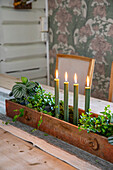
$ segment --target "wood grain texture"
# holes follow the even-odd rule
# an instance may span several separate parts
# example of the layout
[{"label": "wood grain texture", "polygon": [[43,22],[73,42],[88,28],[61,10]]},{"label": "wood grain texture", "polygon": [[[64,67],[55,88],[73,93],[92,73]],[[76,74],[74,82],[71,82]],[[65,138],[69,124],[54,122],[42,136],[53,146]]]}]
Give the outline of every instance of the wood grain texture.
[{"label": "wood grain texture", "polygon": [[56,169],[69,170],[67,169],[74,170],[75,168],[69,165],[54,157],[33,146],[33,145],[26,142],[18,138],[4,130],[0,128],[0,168],[1,170],[8,169],[8,170],[17,169],[26,170],[24,169],[31,170],[36,170],[34,169],[43,170],[50,170],[54,169],[53,166]]},{"label": "wood grain texture", "polygon": [[13,86],[15,83],[16,82],[20,81],[20,79],[13,77],[9,75],[4,74],[0,74],[0,87],[1,87],[11,90]]},{"label": "wood grain texture", "polygon": [[44,140],[35,136],[32,135],[24,131],[9,124],[8,126],[2,124],[2,120],[0,120],[0,127],[14,135],[15,135],[22,139],[27,141],[31,141],[34,145],[39,147],[41,150],[45,151],[50,154],[61,160],[66,162],[74,167],[78,169],[84,170],[84,168],[88,170],[94,169],[92,170],[97,170],[98,168],[83,160],[82,160],[75,155],[73,155],[53,145],[52,145]]},{"label": "wood grain texture", "polygon": [[[40,116],[42,116],[42,123],[39,128],[42,131],[47,133],[48,134],[58,138],[66,142],[82,149],[86,151],[110,162],[113,163],[113,156],[112,158],[113,152],[113,147],[112,145],[108,143],[108,139],[105,137],[92,132],[89,133],[85,130],[80,131],[77,126],[76,126],[72,124],[56,118],[51,116],[34,110],[22,105],[6,100],[6,115],[12,118],[16,115],[14,114],[18,115],[19,114],[19,109],[22,108],[24,109],[24,116],[20,118],[17,120],[32,127],[37,128],[38,123],[40,119]],[[14,109],[17,109],[18,111],[15,113]],[[78,113],[81,114],[84,112],[82,111]]]}]

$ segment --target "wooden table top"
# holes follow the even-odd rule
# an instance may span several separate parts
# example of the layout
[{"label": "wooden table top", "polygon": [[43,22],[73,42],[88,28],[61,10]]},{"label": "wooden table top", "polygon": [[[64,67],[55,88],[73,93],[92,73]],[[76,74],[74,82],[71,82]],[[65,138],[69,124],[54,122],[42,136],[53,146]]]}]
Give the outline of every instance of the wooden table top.
[{"label": "wooden table top", "polygon": [[31,170],[37,169],[40,170],[48,170],[53,169],[53,166],[56,169],[69,170],[67,169],[73,170],[77,169],[75,168],[47,153],[29,143],[28,143],[6,131],[0,128],[0,169],[9,169],[7,170],[17,169],[26,170],[24,169]]}]

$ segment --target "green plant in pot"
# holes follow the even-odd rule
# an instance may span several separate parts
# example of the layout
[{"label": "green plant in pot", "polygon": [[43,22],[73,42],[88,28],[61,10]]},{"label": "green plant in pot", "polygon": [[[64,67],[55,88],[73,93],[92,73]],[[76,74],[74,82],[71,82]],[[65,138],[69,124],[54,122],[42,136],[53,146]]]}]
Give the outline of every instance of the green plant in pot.
[{"label": "green plant in pot", "polygon": [[32,108],[41,112],[47,113],[54,116],[55,108],[55,97],[50,93],[45,93],[45,90],[40,88],[39,89],[38,87],[37,92],[35,95],[31,96],[29,96],[27,100],[28,102],[27,107]]},{"label": "green plant in pot", "polygon": [[[101,112],[101,115],[96,116],[98,117],[94,117],[90,116],[94,113],[89,113],[91,112],[84,114],[83,112],[81,116],[80,115],[79,124],[79,129],[83,129],[87,130],[88,134],[90,131],[98,134],[101,135],[108,137],[112,135],[113,135],[113,125],[112,123],[113,119],[112,121],[113,114],[111,112],[109,104],[106,108],[105,106],[104,112]],[[90,109],[89,111],[91,111]]]},{"label": "green plant in pot", "polygon": [[[36,94],[37,92],[38,87],[39,89],[39,83],[30,81],[25,77],[21,77],[21,82],[16,82],[16,85],[14,85],[10,94],[9,93],[10,98],[12,95],[14,98],[13,102],[14,101],[20,104],[26,105],[27,99],[29,96],[32,96]],[[41,85],[40,88],[41,90]]]},{"label": "green plant in pot", "polygon": [[[54,96],[50,93],[46,93],[44,89],[43,90],[41,86],[39,83],[30,81],[25,77],[21,77],[21,82],[16,82],[16,85],[14,85],[10,94],[10,96],[12,96],[15,98],[11,100],[17,103],[22,104],[32,109],[48,114],[52,116],[55,116],[55,96]],[[93,117],[89,109],[89,113],[85,114],[83,112],[81,116],[80,116],[78,128],[81,130],[81,129],[85,129],[89,133],[90,131],[98,134],[101,135],[108,137],[112,136],[113,134],[113,115],[110,110],[110,106],[106,106],[104,112],[101,112],[101,115],[96,116],[98,117]],[[64,102],[62,101],[60,101],[60,114],[59,119],[64,120]],[[69,107],[69,122],[72,123],[73,123],[73,106]],[[109,140],[112,144],[113,139],[109,137]]]},{"label": "green plant in pot", "polygon": [[45,93],[45,89],[44,91],[41,86],[38,82],[29,81],[26,77],[21,77],[21,82],[16,82],[16,85],[14,85],[10,94],[9,93],[10,98],[11,96],[14,97],[12,100],[13,101],[20,104],[24,105],[28,107],[45,113],[50,112],[49,114],[52,115],[52,112],[54,112],[55,102],[55,97],[50,93]]}]

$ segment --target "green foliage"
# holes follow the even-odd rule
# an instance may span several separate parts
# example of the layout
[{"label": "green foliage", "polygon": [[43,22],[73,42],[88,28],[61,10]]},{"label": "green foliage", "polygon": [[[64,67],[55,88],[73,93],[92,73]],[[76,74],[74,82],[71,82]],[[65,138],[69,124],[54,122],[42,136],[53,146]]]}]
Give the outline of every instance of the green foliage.
[{"label": "green foliage", "polygon": [[[12,89],[11,95],[15,97],[13,100],[13,101],[18,103],[23,104],[28,107],[35,110],[42,112],[51,116],[55,116],[55,96],[54,96],[50,93],[46,93],[44,89],[43,90],[39,84],[40,83],[29,81],[26,77],[22,77],[21,80],[21,82],[16,82],[16,86],[15,84]],[[103,113],[102,111],[100,116],[99,114],[97,117],[92,117],[92,113],[90,113],[91,110],[89,109],[89,113],[84,114],[83,112],[81,116],[80,116],[78,128],[81,130],[84,129],[86,129],[88,133],[91,131],[107,137],[113,135],[113,114],[111,114],[110,107],[111,106],[106,106]],[[64,120],[64,103],[61,99],[59,106],[60,106],[60,114],[59,118],[62,120]],[[69,122],[72,123],[73,123],[73,107],[69,107]],[[24,109],[20,109],[20,114],[14,116],[13,121],[14,123],[20,116],[21,118],[24,114]],[[37,126],[39,128],[42,122],[42,116],[41,116]],[[7,125],[10,122],[6,122]],[[16,108],[15,113],[17,110]],[[32,130],[35,131],[36,129]]]},{"label": "green foliage", "polygon": [[[45,90],[40,87],[39,83],[30,81],[25,77],[21,77],[21,82],[16,82],[16,85],[14,85],[10,94],[10,96],[13,96],[14,98],[12,101],[26,106],[33,109],[43,113],[48,114],[52,116],[54,116],[55,108],[55,97],[50,93],[45,93]],[[18,118],[19,117],[15,117],[14,120]]]},{"label": "green foliage", "polygon": [[[20,114],[14,116],[13,118],[13,122],[18,121],[16,120],[20,117],[23,117],[24,115],[24,109],[22,108],[20,109],[19,109]],[[19,110],[17,110],[17,109],[13,111],[17,112]]]},{"label": "green foliage", "polygon": [[43,121],[42,119],[42,115],[41,114],[40,119],[38,123],[38,128],[39,128]]},{"label": "green foliage", "polygon": [[[60,106],[59,104],[60,108],[60,114],[59,119],[64,120],[64,101],[60,100]],[[71,105],[69,108],[69,122],[72,123],[73,123],[73,107]]]},{"label": "green foliage", "polygon": [[[40,119],[38,123],[37,127],[39,130],[39,128],[43,121],[42,119],[42,115],[41,114]],[[32,132],[37,131],[36,127],[35,129],[32,130]]]},{"label": "green foliage", "polygon": [[31,96],[35,95],[37,92],[37,88],[38,90],[39,83],[30,81],[25,77],[21,77],[21,82],[16,82],[16,85],[14,85],[10,94],[8,95],[10,96],[14,96],[16,102],[21,104],[25,104],[28,97]]},{"label": "green foliage", "polygon": [[112,146],[113,144],[113,136],[109,136],[111,137],[108,137],[108,141]]},{"label": "green foliage", "polygon": [[32,108],[40,112],[42,112],[46,114],[53,115],[54,115],[55,105],[55,97],[50,93],[45,93],[45,90],[41,89],[41,88],[40,84],[37,90],[37,93],[35,95],[31,96],[30,95],[27,99],[28,104],[26,106],[30,108]]},{"label": "green foliage", "polygon": [[106,108],[105,106],[104,112],[101,112],[102,115],[98,115],[97,117],[91,117],[92,113],[89,113],[91,112],[84,114],[83,112],[81,116],[80,115],[79,124],[79,128],[80,130],[84,129],[87,130],[88,134],[91,131],[95,133],[97,133],[104,136],[108,137],[112,135],[113,135],[113,124],[110,123],[111,119],[111,113],[109,104]]}]

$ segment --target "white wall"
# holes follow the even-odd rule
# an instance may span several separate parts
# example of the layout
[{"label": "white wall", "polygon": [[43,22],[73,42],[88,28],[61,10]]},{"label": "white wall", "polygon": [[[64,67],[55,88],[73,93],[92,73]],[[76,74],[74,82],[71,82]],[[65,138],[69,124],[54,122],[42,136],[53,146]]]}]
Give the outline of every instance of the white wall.
[{"label": "white wall", "polygon": [[45,7],[45,0],[38,0],[32,4],[32,9],[26,10],[14,9],[13,4],[13,0],[0,0],[0,73],[5,73],[19,78],[22,76],[27,76],[29,79],[39,81],[37,82],[46,84],[47,82],[47,68],[46,47],[46,43],[41,41],[41,24],[40,22],[42,17],[46,15],[44,11]]}]

